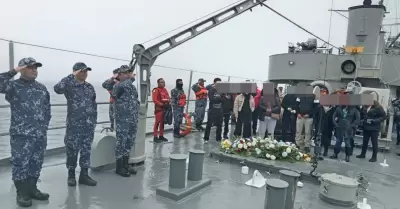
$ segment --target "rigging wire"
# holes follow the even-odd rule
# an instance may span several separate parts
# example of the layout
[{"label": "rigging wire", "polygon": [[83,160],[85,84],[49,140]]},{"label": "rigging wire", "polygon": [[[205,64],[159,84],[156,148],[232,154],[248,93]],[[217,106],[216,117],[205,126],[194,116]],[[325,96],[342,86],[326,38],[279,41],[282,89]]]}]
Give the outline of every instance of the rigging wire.
[{"label": "rigging wire", "polygon": [[[54,47],[50,47],[36,44],[27,43],[25,42],[15,41],[8,39],[0,37],[0,41],[8,42],[12,42],[17,44],[29,46],[46,49],[50,50],[59,51],[75,54],[78,54],[92,57],[101,58],[119,61],[130,62],[130,60],[119,58],[94,54],[64,49]],[[225,75],[224,75],[212,73],[200,71],[184,68],[173,67],[164,65],[158,65],[154,64],[153,66],[154,66],[162,68],[172,69],[184,71],[188,71],[188,72],[192,71],[194,72],[207,74],[217,76],[227,76]],[[248,78],[241,77],[235,76],[231,76],[230,77],[235,78],[246,79],[250,79]]]},{"label": "rigging wire", "polygon": [[267,8],[278,15],[285,19],[299,28],[313,36],[323,42],[329,46],[331,46],[339,50],[340,48],[335,46],[327,41],[326,41],[320,37],[306,29],[293,21],[287,17],[283,15],[269,6],[262,2],[258,0],[256,1],[263,6]]},{"label": "rigging wire", "polygon": [[141,44],[143,45],[160,37],[184,27],[189,25],[200,20],[204,18],[212,15],[233,5],[238,4],[240,2],[246,1],[244,0],[239,0],[237,1],[219,9],[212,12],[208,14],[196,19],[178,27],[174,29],[168,31],[159,35],[144,42]]}]

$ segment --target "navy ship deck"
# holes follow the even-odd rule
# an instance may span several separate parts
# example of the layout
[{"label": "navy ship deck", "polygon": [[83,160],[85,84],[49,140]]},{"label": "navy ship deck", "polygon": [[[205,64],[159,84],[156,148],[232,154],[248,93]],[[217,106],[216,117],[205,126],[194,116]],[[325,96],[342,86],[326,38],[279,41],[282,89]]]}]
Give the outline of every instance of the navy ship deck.
[{"label": "navy ship deck", "polygon": [[[218,149],[218,144],[214,142],[203,144],[202,139],[202,133],[194,133],[184,138],[175,140],[171,143],[156,145],[150,143],[151,137],[147,138],[146,150],[147,158],[143,166],[138,167],[138,174],[129,178],[116,176],[113,170],[92,172],[92,177],[98,181],[98,186],[92,187],[84,186],[68,187],[66,182],[67,172],[65,165],[65,154],[57,154],[46,157],[39,184],[40,189],[51,194],[49,202],[41,202],[35,201],[31,208],[40,209],[54,209],[58,208],[69,209],[124,209],[128,208],[143,209],[194,209],[215,208],[224,209],[263,208],[266,191],[265,187],[258,189],[247,186],[243,183],[251,178],[252,169],[249,175],[243,175],[240,171],[240,166],[223,162],[219,162],[214,158],[206,157],[204,164],[204,175],[213,181],[212,185],[206,189],[189,197],[178,204],[156,196],[155,189],[168,183],[169,169],[169,153],[187,153],[190,148],[202,149],[209,153],[214,149]],[[400,208],[397,200],[400,189],[400,159],[392,152],[385,155],[390,166],[385,168],[378,163],[369,163],[368,159],[360,160],[354,157],[350,163],[328,159],[320,162],[317,171],[321,173],[332,172],[352,177],[361,171],[371,184],[370,190],[366,195],[369,204],[375,209],[396,209]],[[326,204],[318,199],[319,186],[304,181],[304,187],[297,190],[295,208],[310,209],[326,209],[341,208]],[[3,164],[0,168],[0,194],[1,208],[17,208],[15,201],[15,189],[11,180],[11,166]],[[309,164],[275,162],[280,165],[285,165],[289,168],[296,170],[309,172],[310,168]],[[267,178],[279,178],[276,173],[267,174],[263,170],[262,174]],[[383,154],[379,154],[378,158],[380,162],[384,158]],[[172,141],[171,133],[165,135]],[[359,152],[358,148],[355,153]]]}]

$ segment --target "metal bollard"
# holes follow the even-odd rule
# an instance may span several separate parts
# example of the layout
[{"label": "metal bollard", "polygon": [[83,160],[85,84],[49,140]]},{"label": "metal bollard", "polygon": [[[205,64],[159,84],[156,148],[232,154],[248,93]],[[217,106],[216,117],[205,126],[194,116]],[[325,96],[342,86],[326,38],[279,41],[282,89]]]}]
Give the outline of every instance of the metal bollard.
[{"label": "metal bollard", "polygon": [[285,209],[286,196],[286,192],[289,185],[287,182],[277,179],[268,179],[266,182],[267,186],[266,187],[266,196],[264,204],[264,209]]},{"label": "metal bollard", "polygon": [[203,150],[199,150],[191,149],[189,152],[189,157],[188,174],[187,176],[188,180],[193,181],[198,181],[202,180],[203,168],[204,157],[205,153]]},{"label": "metal bollard", "polygon": [[296,172],[288,170],[281,170],[279,171],[280,175],[280,179],[287,182],[289,185],[287,189],[286,196],[286,200],[285,209],[293,209],[296,195],[297,184],[300,177],[300,174]]},{"label": "metal bollard", "polygon": [[178,189],[182,189],[186,187],[186,163],[187,155],[181,154],[172,154],[171,153],[170,158],[169,187],[171,188]]}]

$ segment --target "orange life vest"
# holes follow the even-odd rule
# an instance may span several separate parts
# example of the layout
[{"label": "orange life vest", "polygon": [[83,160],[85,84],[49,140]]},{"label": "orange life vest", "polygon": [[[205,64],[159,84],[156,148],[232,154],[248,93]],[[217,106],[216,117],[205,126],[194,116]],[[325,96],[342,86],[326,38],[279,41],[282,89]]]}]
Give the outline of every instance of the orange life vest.
[{"label": "orange life vest", "polygon": [[181,93],[179,97],[179,99],[178,103],[179,107],[184,107],[186,104],[186,95],[183,93]]},{"label": "orange life vest", "polygon": [[200,86],[199,84],[200,90],[194,94],[196,94],[196,100],[207,99],[207,92],[208,92],[206,88],[204,86]]},{"label": "orange life vest", "polygon": [[170,102],[170,97],[166,88],[154,88],[153,91],[153,96],[152,96],[154,104],[155,104],[155,111],[159,111],[163,110],[163,105]]},{"label": "orange life vest", "polygon": [[112,95],[112,91],[108,91],[110,95],[110,96],[109,102],[112,103],[114,102],[114,100],[112,96],[111,95]]}]

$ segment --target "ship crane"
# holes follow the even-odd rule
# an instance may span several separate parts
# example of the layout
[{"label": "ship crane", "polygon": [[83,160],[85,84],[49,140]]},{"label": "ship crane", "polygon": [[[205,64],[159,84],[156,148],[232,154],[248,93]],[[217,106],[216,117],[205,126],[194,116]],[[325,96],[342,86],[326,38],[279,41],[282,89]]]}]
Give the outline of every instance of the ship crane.
[{"label": "ship crane", "polygon": [[247,0],[232,6],[198,23],[151,46],[146,48],[141,44],[135,44],[133,47],[133,52],[132,59],[130,63],[131,68],[139,67],[138,71],[139,83],[140,100],[139,125],[135,147],[132,150],[130,163],[139,163],[144,161],[145,157],[144,153],[145,149],[145,134],[146,118],[148,106],[148,97],[150,93],[150,85],[151,69],[157,58],[164,53],[171,50],[203,33],[212,29],[223,23],[240,15],[247,11],[251,10],[258,5],[260,5],[267,0]]}]

